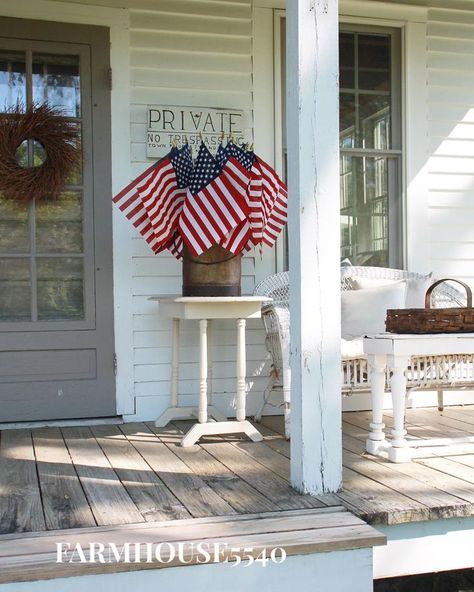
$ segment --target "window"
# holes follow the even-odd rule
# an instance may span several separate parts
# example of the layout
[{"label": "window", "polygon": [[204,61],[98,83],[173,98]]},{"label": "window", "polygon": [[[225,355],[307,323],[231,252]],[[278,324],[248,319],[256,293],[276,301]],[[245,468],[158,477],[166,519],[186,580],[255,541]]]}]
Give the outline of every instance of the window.
[{"label": "window", "polygon": [[340,133],[341,249],[341,259],[348,258],[354,265],[399,266],[402,258],[400,177],[401,173],[400,61],[400,41],[398,31],[372,28],[348,29],[341,27],[339,39],[340,63]]}]

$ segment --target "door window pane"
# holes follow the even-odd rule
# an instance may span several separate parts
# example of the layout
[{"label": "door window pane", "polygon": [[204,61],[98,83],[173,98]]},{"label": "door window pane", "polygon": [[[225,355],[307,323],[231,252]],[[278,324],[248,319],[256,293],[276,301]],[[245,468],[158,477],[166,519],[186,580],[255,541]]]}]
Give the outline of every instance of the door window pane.
[{"label": "door window pane", "polygon": [[0,321],[27,321],[31,320],[31,292],[30,269],[30,263],[29,259],[23,258],[0,258]]},{"label": "door window pane", "polygon": [[23,52],[19,52],[0,50],[0,112],[3,112],[19,104],[26,105],[26,74],[25,55]]},{"label": "door window pane", "polygon": [[0,195],[0,253],[5,254],[28,253],[30,249],[29,210],[29,204],[23,203],[4,197]]},{"label": "door window pane", "polygon": [[57,200],[41,200],[36,203],[36,247],[38,253],[82,253],[83,249],[82,200],[82,193],[70,191],[62,194]]},{"label": "door window pane", "polygon": [[84,293],[83,258],[37,258],[37,294],[38,320],[48,321],[69,320],[80,320],[84,318]]},{"label": "door window pane", "polygon": [[33,54],[33,102],[41,104],[45,103],[63,110],[65,116],[72,117],[80,117],[80,83],[79,60],[79,56],[65,56],[46,54]]}]

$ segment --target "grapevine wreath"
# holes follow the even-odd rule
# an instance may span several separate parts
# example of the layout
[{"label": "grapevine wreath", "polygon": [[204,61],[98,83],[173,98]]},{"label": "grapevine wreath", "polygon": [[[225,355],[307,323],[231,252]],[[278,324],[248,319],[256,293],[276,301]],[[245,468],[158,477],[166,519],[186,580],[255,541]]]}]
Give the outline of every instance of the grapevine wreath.
[{"label": "grapevine wreath", "polygon": [[[20,104],[0,116],[0,192],[7,198],[21,201],[47,198],[55,199],[63,188],[69,176],[80,162],[81,150],[77,128],[70,120],[66,119],[59,109],[46,105],[33,105],[25,110]],[[25,167],[18,162],[17,151],[25,140],[37,141],[45,151],[45,161],[39,166]]]}]

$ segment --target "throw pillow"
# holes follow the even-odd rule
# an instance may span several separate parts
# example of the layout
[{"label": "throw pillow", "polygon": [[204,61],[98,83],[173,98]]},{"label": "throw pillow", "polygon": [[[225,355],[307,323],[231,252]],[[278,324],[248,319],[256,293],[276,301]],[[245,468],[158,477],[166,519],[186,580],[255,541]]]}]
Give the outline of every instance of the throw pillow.
[{"label": "throw pillow", "polygon": [[406,297],[406,281],[401,281],[377,287],[364,289],[343,291],[341,295],[341,328],[342,338],[349,340],[359,338],[365,335],[385,332],[385,321],[387,309],[404,308]]},{"label": "throw pillow", "polygon": [[[427,290],[433,281],[432,277],[432,273],[429,274],[418,278],[412,278],[405,280],[407,285],[405,308],[424,308],[424,299]],[[385,285],[393,285],[401,280],[396,280],[372,278],[359,278],[353,281],[355,290],[379,287]]]}]

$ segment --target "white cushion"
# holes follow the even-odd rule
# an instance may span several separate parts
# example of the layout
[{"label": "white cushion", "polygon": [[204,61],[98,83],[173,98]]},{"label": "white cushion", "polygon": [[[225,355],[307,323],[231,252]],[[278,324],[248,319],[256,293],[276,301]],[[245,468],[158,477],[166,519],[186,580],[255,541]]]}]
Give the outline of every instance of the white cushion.
[{"label": "white cushion", "polygon": [[[432,273],[420,278],[412,278],[405,280],[407,286],[405,306],[407,308],[424,308],[424,300],[426,292],[432,282]],[[353,290],[365,289],[379,287],[385,285],[392,285],[402,280],[394,280],[378,278],[356,278],[353,283]]]},{"label": "white cushion", "polygon": [[341,295],[341,312],[342,338],[349,340],[359,338],[365,335],[385,332],[385,321],[387,309],[404,308],[406,297],[406,281],[400,281],[385,285],[364,289],[343,291]]}]

